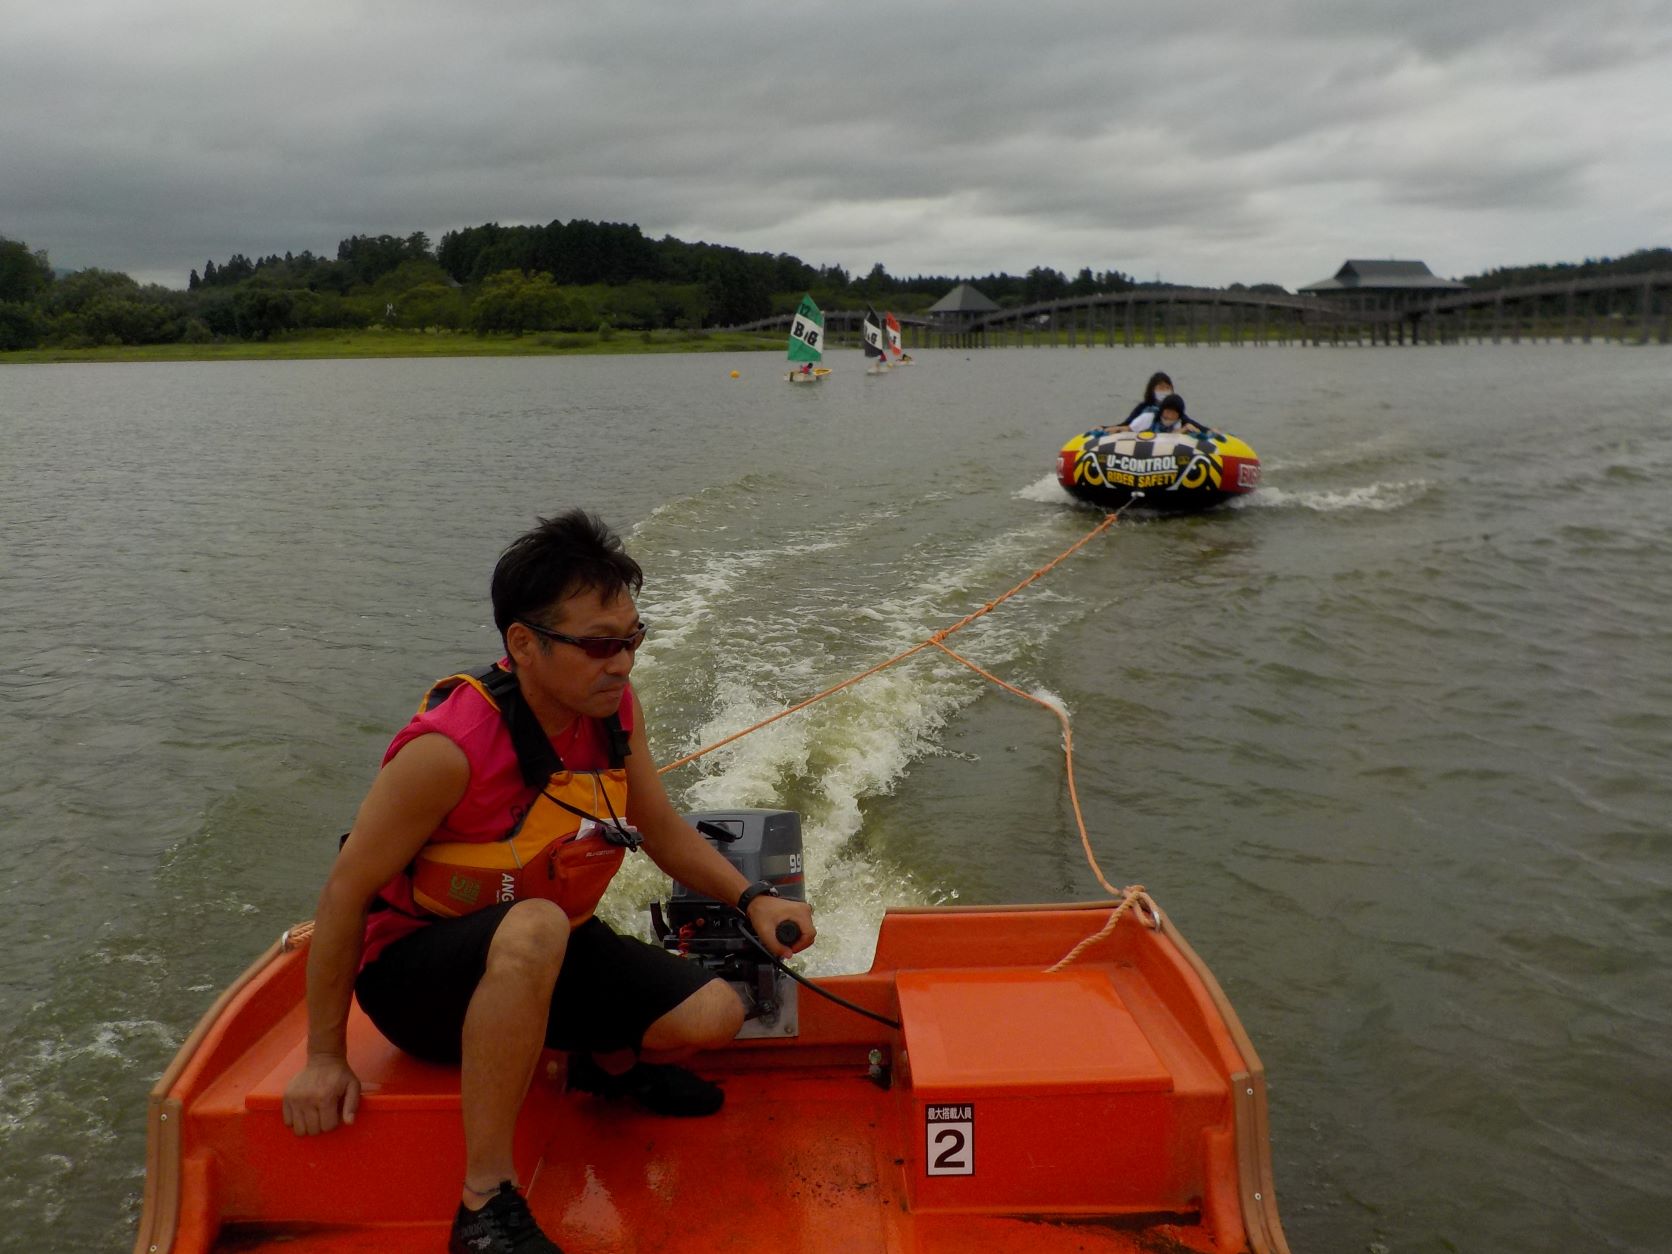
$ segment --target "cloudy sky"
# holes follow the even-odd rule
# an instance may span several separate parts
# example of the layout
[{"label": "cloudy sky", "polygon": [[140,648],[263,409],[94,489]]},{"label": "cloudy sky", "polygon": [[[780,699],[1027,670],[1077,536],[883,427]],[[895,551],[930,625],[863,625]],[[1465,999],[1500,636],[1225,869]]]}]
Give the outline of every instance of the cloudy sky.
[{"label": "cloudy sky", "polygon": [[205,259],[310,249],[329,254],[351,233],[442,233],[466,225],[582,218],[638,222],[649,235],[718,242],[899,275],[1092,266],[1185,284],[1310,283],[1351,257],[1421,258],[1445,275],[1672,245],[1672,0],[1256,0],[1252,3],[872,0],[726,0],[328,1],[264,5],[186,0],[0,0],[0,234],[47,250],[57,267],[102,266],[178,287]]}]

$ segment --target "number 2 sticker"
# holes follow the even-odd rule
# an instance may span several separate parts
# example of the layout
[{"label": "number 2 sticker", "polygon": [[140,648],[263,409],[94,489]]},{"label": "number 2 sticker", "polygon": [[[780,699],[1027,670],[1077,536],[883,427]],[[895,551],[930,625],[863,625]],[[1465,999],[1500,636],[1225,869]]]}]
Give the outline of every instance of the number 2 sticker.
[{"label": "number 2 sticker", "polygon": [[974,1175],[973,1127],[973,1104],[935,1105],[926,1106],[926,1144],[925,1171],[930,1176],[953,1175]]}]

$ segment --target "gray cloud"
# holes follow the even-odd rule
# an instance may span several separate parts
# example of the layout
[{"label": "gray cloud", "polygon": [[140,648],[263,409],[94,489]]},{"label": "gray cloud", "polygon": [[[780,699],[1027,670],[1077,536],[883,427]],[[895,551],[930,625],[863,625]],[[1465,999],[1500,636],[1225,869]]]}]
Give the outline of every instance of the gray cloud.
[{"label": "gray cloud", "polygon": [[1350,255],[1420,255],[1448,274],[1525,260],[1561,260],[1664,244],[1672,134],[1672,3],[1608,0],[1583,7],[1503,0],[1288,0],[1231,10],[1187,0],[1159,14],[1133,3],[854,3],[817,9],[747,0],[692,6],[625,0],[607,4],[295,3],[259,11],[181,0],[136,5],[86,0],[8,14],[0,58],[0,232],[48,249],[57,265],[102,265],[176,283],[207,257],[330,248],[346,234],[583,217],[635,221],[646,229],[904,274],[1092,264],[1187,282],[1312,281]]}]

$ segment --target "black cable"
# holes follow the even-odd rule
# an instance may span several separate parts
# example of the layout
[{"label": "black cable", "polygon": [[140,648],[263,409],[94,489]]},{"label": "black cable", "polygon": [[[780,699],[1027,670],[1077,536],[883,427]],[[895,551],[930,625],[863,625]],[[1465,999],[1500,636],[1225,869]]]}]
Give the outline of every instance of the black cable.
[{"label": "black cable", "polygon": [[776,969],[811,991],[844,1008],[898,1031],[903,1027],[899,1022],[860,1007],[826,990],[790,969],[764,946],[749,925],[745,915],[745,926],[742,930],[743,936],[763,954]]}]

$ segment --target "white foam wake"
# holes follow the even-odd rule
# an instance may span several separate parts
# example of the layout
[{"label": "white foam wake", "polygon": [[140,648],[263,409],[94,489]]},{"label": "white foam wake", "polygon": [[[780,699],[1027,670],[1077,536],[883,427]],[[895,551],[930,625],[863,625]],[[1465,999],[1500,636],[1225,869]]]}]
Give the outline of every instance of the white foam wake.
[{"label": "white foam wake", "polygon": [[1051,472],[1013,493],[1014,498],[1033,502],[1053,504],[1066,504],[1072,501],[1059,482],[1055,473]]},{"label": "white foam wake", "polygon": [[[657,700],[678,698],[687,709],[705,704],[706,715],[693,720],[670,757],[720,739],[912,645],[968,611],[1039,554],[1054,525],[1048,516],[1030,527],[963,548],[958,556],[915,549],[899,560],[897,585],[868,605],[833,605],[837,590],[808,587],[804,560],[811,537],[786,535],[777,548],[686,556],[683,574],[657,599],[658,651],[664,658],[654,671]],[[914,657],[826,700],[745,737],[667,778],[670,795],[681,808],[786,807],[801,812],[808,879],[817,908],[822,939],[806,959],[809,971],[860,971],[869,965],[877,925],[886,905],[933,903],[956,895],[949,886],[925,884],[873,853],[863,838],[865,801],[891,792],[917,759],[937,752],[949,719],[984,692],[981,680],[937,655]],[[983,665],[1000,667],[1051,632],[1050,618],[1014,605],[961,633],[959,649]],[[642,904],[663,892],[663,880],[646,859],[632,859],[603,908],[612,924],[644,932]],[[761,587],[782,591],[783,614],[762,608]],[[1063,601],[1057,592],[1031,588],[1026,595],[1044,605]],[[741,593],[754,617],[742,617],[726,603]],[[706,632],[701,625],[724,613],[727,630]],[[818,542],[826,546],[849,539],[823,528]]]},{"label": "white foam wake", "polygon": [[1377,483],[1344,490],[1293,491],[1267,486],[1252,494],[1234,499],[1230,505],[1240,509],[1269,508],[1301,508],[1327,513],[1358,510],[1385,511],[1400,509],[1420,499],[1430,488],[1429,480],[1415,480]]}]

